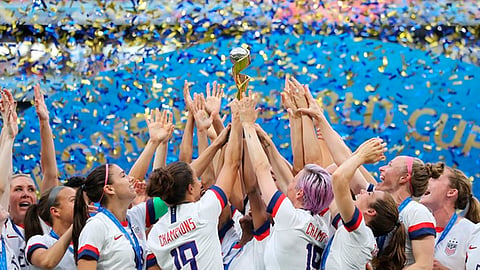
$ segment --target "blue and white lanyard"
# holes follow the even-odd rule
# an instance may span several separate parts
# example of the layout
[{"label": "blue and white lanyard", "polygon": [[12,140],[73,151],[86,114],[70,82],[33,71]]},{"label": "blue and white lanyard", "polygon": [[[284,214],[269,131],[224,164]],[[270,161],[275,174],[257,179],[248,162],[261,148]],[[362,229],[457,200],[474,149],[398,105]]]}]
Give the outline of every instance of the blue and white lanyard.
[{"label": "blue and white lanyard", "polygon": [[23,235],[16,225],[15,224],[11,218],[10,221],[12,225],[12,227],[14,230],[18,235],[21,239],[25,241],[25,239]]},{"label": "blue and white lanyard", "polygon": [[440,237],[435,245],[435,247],[444,239],[452,228],[455,223],[457,219],[457,215],[455,212],[452,217],[450,219],[447,225],[443,231]]},{"label": "blue and white lanyard", "polygon": [[[59,240],[59,236],[52,230],[54,229],[50,230],[50,233],[49,233],[54,239]],[[74,252],[73,248],[69,245],[68,249],[73,255],[74,253]]]},{"label": "blue and white lanyard", "polygon": [[[121,224],[118,220],[108,209],[102,207],[98,209],[100,213],[101,212],[105,214],[118,228],[125,236],[130,242],[131,245],[134,250],[135,254],[136,266],[138,270],[142,270],[142,261],[140,245],[130,224],[130,222],[128,222],[128,225],[132,233],[132,238],[130,235]],[[132,239],[133,236],[133,241]],[[128,217],[127,220],[128,221]]]},{"label": "blue and white lanyard", "polygon": [[401,211],[402,213],[402,211],[412,200],[412,198],[411,197],[407,197],[399,206],[398,209],[400,214]]},{"label": "blue and white lanyard", "polygon": [[6,244],[3,237],[4,236],[0,236],[1,238],[2,252],[0,264],[0,270],[7,270],[7,263],[6,248],[5,246]]}]

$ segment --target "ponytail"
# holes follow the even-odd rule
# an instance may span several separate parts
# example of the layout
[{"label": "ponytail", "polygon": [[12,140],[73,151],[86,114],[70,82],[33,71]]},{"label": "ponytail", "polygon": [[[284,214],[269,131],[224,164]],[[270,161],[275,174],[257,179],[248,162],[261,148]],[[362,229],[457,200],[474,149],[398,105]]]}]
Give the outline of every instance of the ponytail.
[{"label": "ponytail", "polygon": [[74,209],[74,213],[72,235],[72,239],[74,247],[74,258],[77,262],[78,254],[79,237],[82,230],[85,225],[88,218],[88,207],[85,201],[83,194],[83,187],[77,189],[75,197]]},{"label": "ponytail", "polygon": [[405,226],[400,221],[394,228],[391,233],[392,236],[388,242],[388,244],[383,250],[379,251],[379,254],[373,259],[372,264],[374,269],[379,270],[398,270],[403,269],[406,262],[405,246],[406,240],[406,235]]},{"label": "ponytail", "polygon": [[32,204],[28,209],[26,213],[24,221],[25,229],[25,242],[26,242],[32,237],[35,235],[43,235],[43,232],[42,227],[40,223],[39,217],[39,213],[38,208],[40,207],[36,204]]},{"label": "ponytail", "polygon": [[478,201],[474,196],[470,195],[468,207],[466,210],[467,211],[464,217],[468,219],[472,222],[476,224],[480,222],[480,205]]},{"label": "ponytail", "polygon": [[[50,189],[42,195],[37,204],[34,204],[29,207],[26,213],[24,221],[25,229],[25,241],[27,242],[32,236],[37,235],[42,235],[44,234],[40,220],[41,219],[51,227],[53,223],[50,212],[50,207],[54,206],[58,206],[58,201],[57,201],[55,192],[51,193],[55,188]],[[53,201],[49,202],[50,196],[51,194],[54,196]]]}]

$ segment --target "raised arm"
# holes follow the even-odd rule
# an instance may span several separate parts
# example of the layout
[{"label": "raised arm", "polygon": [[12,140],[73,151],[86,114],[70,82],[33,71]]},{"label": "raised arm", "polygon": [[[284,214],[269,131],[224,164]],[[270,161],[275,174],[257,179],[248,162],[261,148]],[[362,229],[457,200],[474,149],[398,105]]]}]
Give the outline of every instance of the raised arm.
[{"label": "raised arm", "polygon": [[270,171],[271,167],[256,132],[255,123],[257,116],[257,112],[255,109],[255,102],[250,97],[246,97],[241,101],[245,101],[245,106],[243,106],[241,116],[245,140],[253,169],[255,173],[262,196],[263,200],[267,205],[278,189],[275,184]]},{"label": "raised arm", "polygon": [[332,183],[334,195],[334,199],[338,210],[343,220],[348,221],[352,220],[354,214],[355,208],[354,202],[351,195],[350,188],[350,183],[358,167],[365,163],[374,163],[384,158],[385,146],[380,139],[370,139],[362,144],[353,155],[338,167],[332,176]]},{"label": "raised arm", "polygon": [[4,89],[1,93],[0,108],[3,121],[3,126],[1,131],[0,154],[0,202],[2,207],[6,210],[8,209],[9,201],[10,186],[9,181],[12,174],[12,150],[15,137],[18,133],[16,106],[12,95],[9,91]]},{"label": "raised arm", "polygon": [[262,200],[255,173],[248,149],[245,141],[244,148],[244,160],[243,164],[244,172],[243,177],[245,188],[250,204],[250,210],[251,208],[254,230],[258,230],[262,226],[263,226],[267,219],[267,215],[265,203]]},{"label": "raised arm", "polygon": [[202,154],[190,164],[192,169],[196,175],[202,175],[205,170],[209,165],[217,152],[227,141],[231,129],[231,125],[228,125],[218,136]]},{"label": "raised arm", "polygon": [[34,87],[35,109],[39,120],[40,129],[41,145],[41,150],[40,154],[41,160],[41,168],[43,177],[41,185],[41,194],[48,190],[58,185],[58,173],[53,136],[51,128],[49,122],[49,112],[45,103],[44,97],[41,92],[40,85],[36,84]]},{"label": "raised arm", "polygon": [[214,81],[210,90],[210,83],[207,83],[206,89],[206,93],[205,108],[208,114],[212,117],[213,121],[213,126],[217,135],[224,129],[223,122],[220,116],[221,101],[223,96],[223,87],[215,81]]},{"label": "raised arm", "polygon": [[227,198],[231,198],[230,197],[232,190],[240,165],[242,154],[242,131],[239,113],[239,107],[243,100],[241,102],[234,100],[230,105],[232,113],[232,119],[231,130],[228,144],[226,148],[225,157],[225,161],[217,179],[216,184],[219,187],[224,191]]},{"label": "raised arm", "polygon": [[298,109],[293,96],[290,87],[289,78],[287,75],[285,82],[285,88],[281,95],[283,105],[287,111],[289,117],[290,129],[291,145],[293,157],[293,173],[294,175],[304,168],[305,163],[304,160],[303,137],[302,130],[302,119],[300,115],[297,110]]},{"label": "raised arm", "polygon": [[172,121],[171,112],[165,110],[161,112],[157,109],[154,109],[145,117],[146,119],[150,137],[144,149],[129,172],[129,176],[133,177],[135,180],[142,181],[147,173],[150,164],[154,154],[157,148],[163,141],[167,139],[169,134],[173,131],[174,127]]},{"label": "raised arm", "polygon": [[[193,110],[197,131],[198,155],[202,154],[208,146],[208,130],[211,126],[213,120],[211,115],[209,116],[205,109],[205,100],[202,94],[198,94],[194,93],[194,105]],[[215,182],[215,178],[213,166],[213,162],[210,162],[203,173],[204,174],[198,175],[202,179],[202,183],[206,186],[210,186]]]},{"label": "raised arm", "polygon": [[[300,112],[310,115],[314,120],[322,135],[333,158],[338,167],[349,158],[352,154],[350,149],[339,135],[330,125],[323,113],[323,111],[317,101],[313,97],[308,89],[305,94],[309,103],[309,109],[299,109]],[[376,184],[376,182],[370,174],[362,174],[359,169],[355,173],[354,178],[351,182],[350,187],[355,194],[359,194],[361,189],[366,189],[369,183]]]},{"label": "raised arm", "polygon": [[[305,114],[301,114],[302,128],[302,140],[304,156],[304,164],[312,164],[323,165],[322,158],[321,148],[319,143],[313,121],[309,116]],[[304,108],[308,108],[308,104],[305,93],[309,89],[305,86],[300,84],[294,77],[290,77],[289,81],[291,92],[293,96],[298,109]]]},{"label": "raised arm", "polygon": [[193,140],[194,122],[194,118],[192,110],[193,106],[193,101],[190,95],[189,84],[185,80],[183,90],[185,105],[188,111],[188,115],[187,120],[182,139],[180,146],[179,160],[189,163],[193,162],[192,161],[193,149]]},{"label": "raised arm", "polygon": [[[153,169],[162,168],[166,167],[166,162],[168,151],[168,144],[173,135],[174,127],[173,129],[169,129],[169,132],[166,138],[160,143],[155,152],[153,167]],[[167,110],[168,117],[168,121],[166,122],[170,122],[173,126],[173,114],[168,111]]]},{"label": "raised arm", "polygon": [[288,186],[294,177],[291,164],[282,156],[276,147],[274,143],[268,134],[262,129],[260,125],[256,124],[255,127],[257,135],[272,167],[273,173],[275,177],[277,187],[281,191],[286,194],[287,192]]}]

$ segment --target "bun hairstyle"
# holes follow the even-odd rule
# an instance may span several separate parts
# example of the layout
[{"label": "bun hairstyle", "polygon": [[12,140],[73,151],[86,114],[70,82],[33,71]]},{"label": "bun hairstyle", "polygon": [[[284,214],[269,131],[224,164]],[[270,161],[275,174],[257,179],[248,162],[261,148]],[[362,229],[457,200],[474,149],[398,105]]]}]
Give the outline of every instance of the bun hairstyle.
[{"label": "bun hairstyle", "polygon": [[171,163],[164,168],[155,169],[149,176],[149,183],[147,187],[147,195],[151,197],[160,197],[163,201],[169,205],[176,205],[185,200],[187,190],[189,185],[196,181],[193,177],[193,172],[189,164],[182,161]]},{"label": "bun hairstyle", "polygon": [[[432,176],[432,167],[429,163],[425,164],[422,160],[412,157],[405,157],[412,159],[411,178],[410,180],[412,196],[415,197],[419,197],[423,195],[427,189],[429,180]],[[406,168],[407,173],[409,168]]]},{"label": "bun hairstyle", "polygon": [[98,202],[102,206],[106,204],[107,200],[107,196],[104,196],[104,186],[112,183],[111,178],[111,170],[109,170],[112,166],[110,163],[105,165],[101,165],[95,168],[86,178],[85,183],[81,187],[77,189],[75,198],[73,226],[72,235],[72,239],[74,246],[74,255],[76,262],[78,255],[78,238],[89,216],[87,203],[84,198],[84,192],[90,201],[91,202]]},{"label": "bun hairstyle", "polygon": [[24,222],[25,228],[25,240],[26,242],[35,235],[43,235],[43,230],[39,218],[40,218],[46,223],[50,226],[52,226],[52,220],[50,212],[50,208],[59,206],[58,198],[58,194],[60,190],[64,188],[63,186],[57,186],[51,189],[50,189],[42,195],[37,204],[32,204],[28,209],[26,213]]}]

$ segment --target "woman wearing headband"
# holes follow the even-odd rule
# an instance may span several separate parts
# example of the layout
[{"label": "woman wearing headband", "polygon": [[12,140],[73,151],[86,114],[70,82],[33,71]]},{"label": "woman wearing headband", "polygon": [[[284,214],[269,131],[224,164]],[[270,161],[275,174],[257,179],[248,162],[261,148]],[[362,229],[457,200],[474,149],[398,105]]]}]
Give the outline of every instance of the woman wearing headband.
[{"label": "woman wearing headband", "polygon": [[[391,194],[398,206],[400,221],[405,225],[407,233],[406,247],[407,263],[407,268],[416,269],[430,269],[433,263],[435,227],[434,218],[427,208],[416,201],[412,200],[412,197],[418,197],[424,194],[427,187],[431,172],[426,164],[418,158],[407,156],[399,156],[391,160],[387,165],[380,167],[380,178],[381,182],[377,183],[369,173],[361,165],[356,171],[350,184],[350,188],[354,194],[358,194],[363,190],[370,192],[376,190],[387,192]],[[344,162],[353,154],[342,138],[332,127],[325,116],[320,106],[307,88],[305,92],[309,108],[300,108],[299,111],[309,115],[314,119],[326,142],[329,150],[337,166],[339,166]]]},{"label": "woman wearing headband", "polygon": [[[74,247],[74,253],[79,269],[134,269],[141,270],[147,268],[146,255],[146,242],[145,230],[147,226],[155,221],[156,209],[151,200],[128,209],[137,195],[135,189],[136,178],[143,179],[154,153],[160,143],[168,137],[174,126],[168,113],[155,109],[147,120],[150,138],[142,153],[128,175],[122,168],[115,164],[107,164],[99,166],[89,173],[82,187],[77,190],[75,198],[73,231],[72,236]],[[97,214],[89,219],[87,202],[85,202],[84,195],[92,202],[100,205]]]},{"label": "woman wearing headband", "polygon": [[[27,243],[26,253],[27,261],[31,264],[33,269],[71,269],[75,268],[75,263],[73,255],[73,247],[71,244],[72,235],[73,213],[75,194],[75,190],[69,187],[57,186],[52,189],[42,196],[37,204],[30,206],[25,217],[25,234]],[[48,233],[44,234],[40,223],[39,217],[53,227]]]},{"label": "woman wearing headband", "polygon": [[[432,177],[429,181],[428,189],[419,201],[429,208],[432,212],[435,218],[437,235],[435,243],[435,254],[434,269],[465,269],[467,257],[474,258],[466,254],[476,246],[472,241],[473,236],[479,232],[480,228],[475,223],[480,222],[478,201],[472,195],[472,185],[470,181],[462,171],[445,166],[441,161],[432,166]],[[457,210],[465,210],[464,217],[457,214]]]}]

